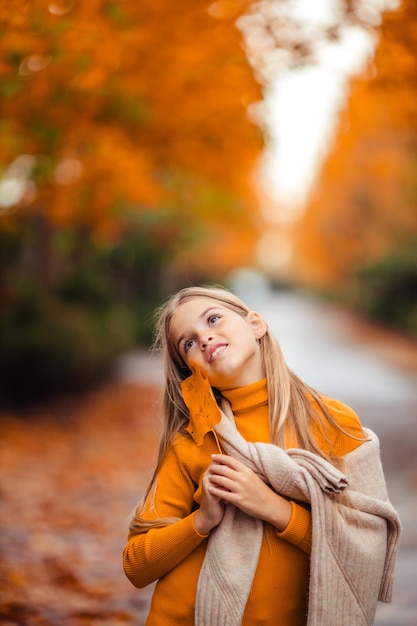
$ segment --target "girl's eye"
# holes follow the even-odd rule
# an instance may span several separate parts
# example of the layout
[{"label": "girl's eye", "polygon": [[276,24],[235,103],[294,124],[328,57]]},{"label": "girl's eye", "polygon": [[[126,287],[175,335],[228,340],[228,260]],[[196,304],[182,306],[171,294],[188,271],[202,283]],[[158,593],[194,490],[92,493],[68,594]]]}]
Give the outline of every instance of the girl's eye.
[{"label": "girl's eye", "polygon": [[194,344],[194,340],[193,340],[189,339],[191,340],[186,340],[183,345],[185,353],[187,353]]},{"label": "girl's eye", "polygon": [[216,322],[219,318],[220,320],[220,315],[216,314],[214,314],[209,316],[208,321],[210,324]]}]

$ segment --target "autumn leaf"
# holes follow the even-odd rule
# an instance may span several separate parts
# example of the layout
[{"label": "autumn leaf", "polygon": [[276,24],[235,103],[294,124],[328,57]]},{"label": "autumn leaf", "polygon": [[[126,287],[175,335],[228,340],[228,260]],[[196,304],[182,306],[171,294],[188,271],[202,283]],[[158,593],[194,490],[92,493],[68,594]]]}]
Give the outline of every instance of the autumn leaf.
[{"label": "autumn leaf", "polygon": [[186,379],[181,384],[182,393],[184,401],[190,413],[189,425],[186,429],[191,435],[198,446],[202,445],[204,440],[204,436],[220,421],[221,413],[216,401],[210,384],[206,374],[196,363],[190,361],[190,366],[193,374]]}]

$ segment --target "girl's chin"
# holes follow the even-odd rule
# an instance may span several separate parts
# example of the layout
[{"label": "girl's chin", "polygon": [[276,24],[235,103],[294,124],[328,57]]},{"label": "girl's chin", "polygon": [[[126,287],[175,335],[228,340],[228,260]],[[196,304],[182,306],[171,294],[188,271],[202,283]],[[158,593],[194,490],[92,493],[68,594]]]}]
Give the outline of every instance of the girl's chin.
[{"label": "girl's chin", "polygon": [[227,366],[227,364],[218,362],[216,365],[215,370],[208,371],[207,374],[211,386],[215,387],[221,391],[224,390],[236,388],[244,385],[241,384],[242,378],[242,372],[240,367],[237,372],[235,367]]},{"label": "girl's chin", "polygon": [[212,387],[216,387],[220,391],[230,389],[241,386],[235,379],[234,377],[218,377],[210,379],[209,380]]}]

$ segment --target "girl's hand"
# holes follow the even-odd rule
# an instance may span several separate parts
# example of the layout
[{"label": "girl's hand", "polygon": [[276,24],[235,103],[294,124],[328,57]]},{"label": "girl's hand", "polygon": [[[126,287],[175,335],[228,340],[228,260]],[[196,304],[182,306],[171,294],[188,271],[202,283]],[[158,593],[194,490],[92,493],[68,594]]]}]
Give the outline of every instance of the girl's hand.
[{"label": "girl's hand", "polygon": [[290,520],[292,509],[290,502],[275,492],[261,480],[261,478],[245,465],[231,456],[217,454],[212,456],[213,460],[206,473],[208,481],[208,491],[212,497],[232,504],[251,516],[270,523],[280,531],[286,528]]},{"label": "girl's hand", "polygon": [[213,465],[213,461],[203,476],[202,489],[202,499],[200,507],[196,513],[194,519],[194,524],[197,531],[201,534],[206,535],[223,520],[225,505],[223,499],[215,495],[210,492],[210,469]]}]

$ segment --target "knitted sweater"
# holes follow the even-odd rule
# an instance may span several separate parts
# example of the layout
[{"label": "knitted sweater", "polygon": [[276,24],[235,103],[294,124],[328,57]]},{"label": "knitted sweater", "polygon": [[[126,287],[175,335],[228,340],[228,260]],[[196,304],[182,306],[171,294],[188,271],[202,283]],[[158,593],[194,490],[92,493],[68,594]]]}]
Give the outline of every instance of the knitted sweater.
[{"label": "knitted sweater", "polygon": [[[394,562],[400,527],[397,513],[388,500],[379,457],[379,443],[375,434],[366,429],[367,439],[362,446],[345,457],[344,466],[350,478],[350,486],[347,497],[336,498],[349,484],[348,478],[329,463],[316,455],[301,449],[284,450],[271,444],[248,443],[237,432],[232,415],[223,417],[215,427],[225,451],[245,463],[280,494],[311,503],[313,536],[310,572],[308,626],[331,626],[348,622],[350,626],[369,626],[373,623],[377,600],[391,601]],[[229,505],[221,523],[211,534],[198,585],[195,618],[196,626],[211,626],[218,623],[227,626],[240,626],[255,571],[262,539],[262,522]]]},{"label": "knitted sweater", "polygon": [[[219,451],[215,437],[208,431],[201,446],[196,445],[192,438],[181,435],[177,436],[161,467],[153,494],[146,502],[142,514],[145,518],[177,517],[180,521],[162,528],[153,529],[143,534],[130,536],[124,551],[124,567],[127,576],[135,586],[142,587],[157,581],[146,626],[193,626],[197,585],[207,546],[207,536],[199,535],[192,521],[201,500],[201,483],[204,472],[211,460],[211,454]],[[282,533],[264,522],[259,558],[242,619],[242,626],[265,624],[285,626],[304,626],[306,622],[310,561],[309,556],[311,545],[311,515],[308,507],[292,500],[292,516],[286,529]],[[266,380],[247,387],[224,393],[232,405],[237,429],[246,440],[252,442],[270,442],[269,434]],[[352,409],[337,401],[328,399],[327,405],[341,426],[355,436],[361,437],[362,430],[358,419]],[[330,433],[333,452],[341,457],[360,445],[357,441],[334,429]],[[319,432],[315,435],[324,452],[331,452]],[[295,442],[288,441],[288,446],[293,446]]]}]

